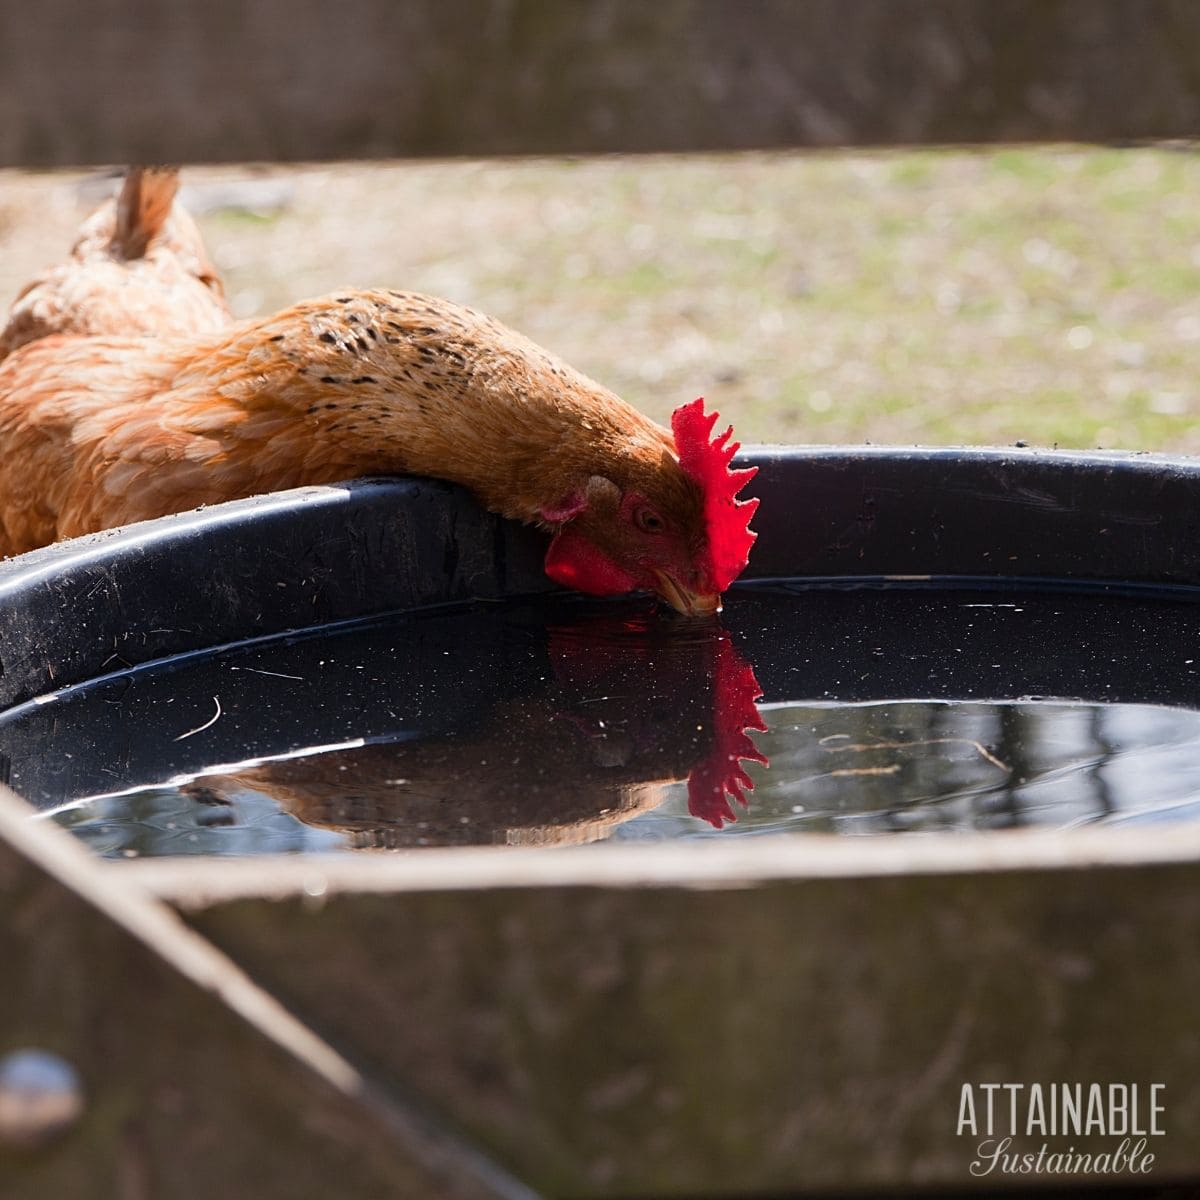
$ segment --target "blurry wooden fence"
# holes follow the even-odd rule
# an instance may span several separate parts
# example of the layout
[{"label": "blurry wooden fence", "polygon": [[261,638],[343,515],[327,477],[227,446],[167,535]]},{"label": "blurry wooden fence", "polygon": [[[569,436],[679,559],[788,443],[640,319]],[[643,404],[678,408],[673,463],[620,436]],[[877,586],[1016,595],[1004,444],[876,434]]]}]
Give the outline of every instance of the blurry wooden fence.
[{"label": "blurry wooden fence", "polygon": [[0,165],[43,166],[134,161],[227,161],[716,150],[1007,141],[1101,141],[1192,137],[1200,132],[1200,5],[1193,0],[652,0],[252,0],[47,0],[34,4],[0,3]]}]

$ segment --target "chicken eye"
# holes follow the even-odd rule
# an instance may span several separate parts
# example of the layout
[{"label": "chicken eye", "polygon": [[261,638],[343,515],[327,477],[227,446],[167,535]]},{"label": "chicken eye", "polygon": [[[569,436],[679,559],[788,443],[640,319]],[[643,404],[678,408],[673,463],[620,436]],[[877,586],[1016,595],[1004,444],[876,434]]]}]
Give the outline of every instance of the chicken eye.
[{"label": "chicken eye", "polygon": [[651,509],[643,507],[636,510],[634,520],[638,528],[644,532],[651,533],[663,532],[666,524],[661,517]]}]

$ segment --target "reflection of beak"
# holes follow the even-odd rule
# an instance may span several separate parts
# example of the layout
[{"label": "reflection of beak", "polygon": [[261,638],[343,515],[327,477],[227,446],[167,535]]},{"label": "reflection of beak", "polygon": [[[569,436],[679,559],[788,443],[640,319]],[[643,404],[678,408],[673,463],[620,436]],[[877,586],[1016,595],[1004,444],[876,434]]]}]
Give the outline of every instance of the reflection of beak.
[{"label": "reflection of beak", "polygon": [[718,592],[696,592],[683,587],[676,579],[664,572],[656,569],[653,573],[658,583],[656,593],[677,612],[686,616],[711,616],[721,611],[721,598]]}]

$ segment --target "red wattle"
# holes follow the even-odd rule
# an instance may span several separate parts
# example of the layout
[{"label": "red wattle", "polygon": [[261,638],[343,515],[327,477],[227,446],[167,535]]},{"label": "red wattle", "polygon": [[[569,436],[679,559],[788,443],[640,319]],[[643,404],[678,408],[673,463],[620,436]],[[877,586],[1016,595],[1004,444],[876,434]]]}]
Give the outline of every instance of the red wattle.
[{"label": "red wattle", "polygon": [[638,580],[578,533],[567,526],[555,535],[548,550],[544,564],[545,573],[558,584],[592,595],[607,596],[627,593],[640,587]]}]

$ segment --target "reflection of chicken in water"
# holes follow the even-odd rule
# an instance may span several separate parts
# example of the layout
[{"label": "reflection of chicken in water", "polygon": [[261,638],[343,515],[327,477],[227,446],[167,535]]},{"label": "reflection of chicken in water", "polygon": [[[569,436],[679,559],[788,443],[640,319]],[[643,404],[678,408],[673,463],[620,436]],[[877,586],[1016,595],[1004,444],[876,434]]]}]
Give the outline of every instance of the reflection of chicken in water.
[{"label": "reflection of chicken in water", "polygon": [[662,803],[665,785],[687,778],[690,812],[718,827],[733,816],[727,796],[746,804],[744,790],[753,787],[740,765],[744,758],[765,763],[744,730],[763,728],[753,701],[761,695],[752,670],[737,654],[725,632],[717,631],[701,645],[694,644],[659,676],[653,691],[630,694],[628,671],[619,669],[619,658],[638,650],[614,640],[609,661],[591,645],[560,639],[551,652],[559,685],[545,694],[497,704],[482,728],[448,738],[379,743],[301,758],[274,761],[219,776],[202,776],[183,789],[202,802],[226,802],[244,788],[268,796],[306,824],[341,830],[363,847],[474,844],[564,844],[600,840],[615,826]]},{"label": "reflection of chicken in water", "polygon": [[531,708],[519,703],[497,707],[487,729],[447,739],[380,743],[303,758],[270,762],[224,776],[202,777],[183,789],[204,800],[226,799],[242,788],[266,795],[306,824],[341,830],[358,846],[385,847],[495,843],[526,844],[584,842],[604,837],[608,828],[660,803],[662,785],[688,772],[679,747],[653,754],[636,754],[632,736],[616,727],[592,736],[569,719],[549,715],[541,705]]},{"label": "reflection of chicken in water", "polygon": [[220,280],[191,218],[175,201],[179,183],[177,170],[165,168],[130,168],[118,195],[102,204],[84,223],[68,260],[35,277],[19,294],[0,333],[0,359],[22,345],[55,334],[98,335],[163,335],[199,333],[224,327],[231,319]]}]

